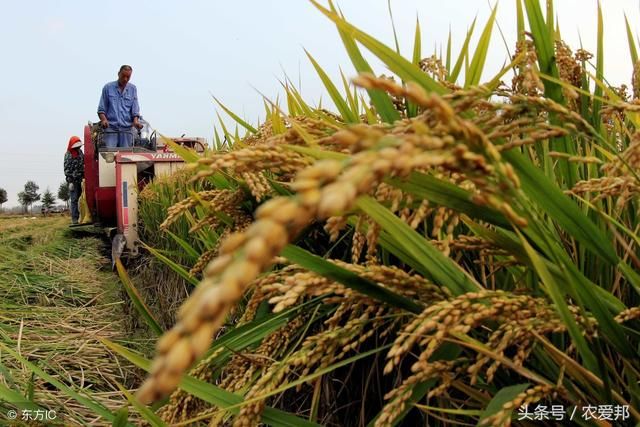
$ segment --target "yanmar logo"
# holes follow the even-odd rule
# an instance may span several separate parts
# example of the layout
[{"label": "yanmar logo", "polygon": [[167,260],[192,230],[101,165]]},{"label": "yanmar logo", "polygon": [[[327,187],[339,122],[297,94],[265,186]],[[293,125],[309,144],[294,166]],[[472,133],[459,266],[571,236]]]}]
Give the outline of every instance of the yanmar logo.
[{"label": "yanmar logo", "polygon": [[180,156],[174,153],[156,153],[152,154],[152,159],[170,159],[181,160]]}]

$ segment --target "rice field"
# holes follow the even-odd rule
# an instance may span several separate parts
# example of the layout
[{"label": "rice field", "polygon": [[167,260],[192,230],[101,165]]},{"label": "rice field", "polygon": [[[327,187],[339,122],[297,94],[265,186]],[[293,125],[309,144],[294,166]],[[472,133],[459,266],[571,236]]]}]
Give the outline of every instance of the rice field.
[{"label": "rice field", "polygon": [[[637,325],[640,282],[637,246],[637,67],[628,69],[633,92],[605,83],[602,47],[593,53],[567,46],[555,24],[552,1],[545,10],[534,0],[518,2],[518,43],[510,63],[496,76],[483,76],[484,64],[496,13],[485,23],[474,51],[470,44],[473,25],[457,58],[448,46],[445,56],[422,57],[420,23],[416,27],[412,58],[407,58],[350,24],[332,5],[312,4],[334,23],[358,74],[334,83],[319,63],[308,55],[336,108],[333,112],[306,103],[293,82],[286,82],[286,110],[265,97],[266,121],[253,126],[217,102],[245,133],[245,137],[222,126],[214,149],[201,158],[177,147],[191,173],[148,187],[142,195],[141,213],[151,253],[194,290],[175,313],[176,323],[158,339],[153,365],[143,364],[151,373],[136,395],[146,404],[170,396],[155,415],[163,422],[175,425],[436,425],[527,425],[527,410],[556,407],[565,411],[545,420],[589,425],[609,420],[621,425],[640,421],[637,379],[640,372]],[[375,74],[361,53],[361,48],[376,56],[396,77]],[[628,24],[630,65],[638,64],[635,42]],[[616,408],[617,416],[583,414],[590,408]],[[580,419],[563,418],[578,412]]]},{"label": "rice field", "polygon": [[[27,374],[25,354],[46,365],[62,379],[96,388],[80,396],[66,395],[95,416],[99,423],[186,426],[382,426],[635,425],[640,422],[640,268],[638,206],[640,70],[635,36],[628,22],[629,83],[615,88],[605,79],[602,42],[594,53],[564,43],[551,1],[518,0],[515,53],[497,75],[485,75],[486,52],[496,36],[495,10],[487,22],[472,25],[459,52],[452,52],[451,35],[443,54],[425,55],[418,21],[410,58],[351,24],[331,3],[309,4],[334,24],[355,71],[334,81],[325,70],[338,64],[320,64],[307,53],[333,106],[311,105],[291,81],[284,81],[282,103],[264,97],[265,117],[261,123],[248,123],[216,99],[219,107],[238,125],[234,131],[221,122],[212,148],[202,155],[172,144],[187,165],[179,174],[150,183],[139,195],[143,258],[119,270],[127,317],[115,316],[120,298],[100,300],[99,285],[82,284],[76,269],[61,270],[65,260],[77,260],[91,240],[56,245],[62,234],[49,227],[35,234],[27,224],[5,225],[16,259],[35,248],[32,277],[9,270],[16,313],[6,320],[2,355],[11,348],[12,372]],[[94,338],[81,347],[84,362],[70,367],[69,349],[50,354],[37,352],[57,344],[34,336],[22,346],[25,317],[42,337],[55,333],[24,307],[36,300],[44,313],[57,303],[81,318],[64,317],[55,331],[78,345],[72,322],[99,316],[85,329]],[[142,341],[121,336],[131,318],[144,327]],[[98,268],[99,255],[77,261],[87,269]],[[74,291],[47,277],[65,273]],[[383,63],[385,70],[373,70],[364,51]],[[605,37],[601,17],[594,17],[600,42]],[[33,381],[52,383],[37,372]],[[19,282],[32,293],[15,292]],[[104,272],[104,285],[116,277]]]},{"label": "rice field", "polygon": [[129,339],[123,326],[123,304],[117,279],[110,271],[110,262],[102,255],[104,242],[97,237],[73,236],[68,230],[68,217],[21,217],[7,218],[0,216],[0,389],[0,410],[3,426],[6,422],[9,410],[32,411],[34,418],[38,410],[55,411],[55,417],[47,420],[32,418],[31,422],[19,418],[11,425],[112,425],[99,414],[99,408],[114,413],[127,401],[117,384],[130,387],[140,380],[140,374],[131,364],[114,356],[101,340],[125,341],[129,345],[136,345],[135,341]]},{"label": "rice field", "polygon": [[[482,77],[495,14],[485,23],[475,52],[465,43],[457,59],[450,54],[422,58],[418,23],[412,58],[407,59],[352,25],[333,8],[312,2],[336,27],[359,75],[335,83],[309,53],[309,57],[338,111],[332,112],[307,104],[292,82],[286,84],[287,113],[265,97],[266,121],[254,127],[217,102],[247,133],[243,138],[221,130],[230,145],[220,144],[202,159],[184,151],[193,177],[147,189],[150,194],[179,194],[172,190],[184,182],[198,183],[188,195],[147,202],[154,217],[167,219],[145,222],[153,235],[165,229],[166,246],[156,240],[154,253],[195,289],[177,312],[175,325],[160,338],[150,375],[137,394],[144,403],[170,395],[170,402],[157,412],[165,422],[246,425],[288,423],[334,425],[509,425],[530,406],[564,408],[574,414],[594,405],[618,408],[617,423],[639,422],[637,385],[638,361],[637,325],[638,279],[635,173],[637,87],[631,96],[623,88],[608,87],[602,75],[603,52],[571,51],[554,25],[552,2],[544,13],[537,1],[524,1],[518,9],[518,42],[511,63],[496,76]],[[375,54],[396,77],[375,75],[359,49]],[[210,384],[206,396],[189,389],[183,376]],[[242,396],[243,402],[224,406],[225,391]],[[226,340],[247,339],[231,354],[225,349]],[[630,65],[637,60],[634,39],[629,37]],[[178,258],[160,254],[163,248],[180,249]],[[276,318],[283,323],[273,329],[263,326]]]}]

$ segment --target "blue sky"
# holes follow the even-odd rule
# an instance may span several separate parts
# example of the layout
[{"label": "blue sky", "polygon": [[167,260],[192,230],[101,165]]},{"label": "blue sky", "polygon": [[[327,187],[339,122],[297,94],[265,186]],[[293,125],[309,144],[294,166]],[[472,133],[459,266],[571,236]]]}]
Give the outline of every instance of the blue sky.
[{"label": "blue sky", "polygon": [[[352,77],[353,71],[334,26],[306,0],[221,1],[114,1],[36,0],[19,2],[3,0],[0,18],[0,45],[3,58],[0,76],[3,86],[0,102],[0,188],[7,189],[9,201],[4,207],[17,205],[17,193],[28,179],[34,179],[43,192],[48,186],[54,193],[63,180],[62,159],[69,136],[82,134],[84,123],[97,120],[96,109],[102,85],[114,79],[120,64],[131,64],[134,70],[131,82],[137,85],[143,116],[163,134],[205,136],[210,142],[216,119],[211,93],[251,123],[257,122],[263,110],[260,92],[274,99],[282,92],[279,81],[285,73],[301,87],[304,98],[316,103],[322,98],[322,86],[302,50],[307,49],[332,76],[337,77],[340,67]],[[403,53],[410,56],[416,15],[421,23],[423,52],[426,57],[445,42],[451,26],[455,54],[463,40],[467,27],[477,14],[481,28],[490,13],[489,2],[481,0],[392,0],[391,5]],[[605,29],[606,73],[613,84],[630,83],[631,67],[624,28],[623,12],[627,13],[635,31],[640,23],[637,0],[604,0],[603,5]],[[563,36],[575,50],[579,45],[579,33],[585,47],[595,53],[596,27],[596,0],[555,0]],[[336,2],[352,23],[389,45],[393,43],[387,0],[340,0]],[[498,21],[511,49],[515,38],[515,1],[503,0],[498,8]],[[496,28],[493,35],[485,79],[496,73],[507,57],[505,46]]]}]

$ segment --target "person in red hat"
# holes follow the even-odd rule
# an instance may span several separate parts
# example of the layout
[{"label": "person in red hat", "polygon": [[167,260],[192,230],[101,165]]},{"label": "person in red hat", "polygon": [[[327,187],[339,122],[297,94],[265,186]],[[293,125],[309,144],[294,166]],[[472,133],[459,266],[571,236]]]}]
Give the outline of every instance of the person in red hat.
[{"label": "person in red hat", "polygon": [[70,205],[72,224],[78,224],[79,216],[79,208],[78,203],[82,189],[82,182],[84,174],[84,157],[80,147],[84,144],[78,136],[72,136],[69,140],[67,150],[64,157],[64,172],[66,180],[69,186]]}]

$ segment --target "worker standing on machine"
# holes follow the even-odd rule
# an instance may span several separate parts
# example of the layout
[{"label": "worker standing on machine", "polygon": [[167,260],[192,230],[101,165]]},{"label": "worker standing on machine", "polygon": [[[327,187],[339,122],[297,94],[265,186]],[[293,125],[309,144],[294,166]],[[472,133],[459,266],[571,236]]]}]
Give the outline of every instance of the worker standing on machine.
[{"label": "worker standing on machine", "polygon": [[132,67],[128,65],[122,65],[118,73],[118,80],[107,83],[103,88],[97,111],[101,125],[104,131],[103,136],[104,145],[109,148],[122,147],[132,147],[134,139],[133,128],[141,129],[143,125],[139,122],[140,116],[140,110],[139,106],[136,86],[129,83],[132,73]]},{"label": "worker standing on machine", "polygon": [[82,182],[84,174],[84,156],[80,148],[83,144],[81,140],[78,136],[72,136],[69,140],[67,150],[64,157],[64,173],[69,189],[69,195],[71,215],[73,225],[78,224],[79,216],[79,210],[78,203],[82,190]]}]

